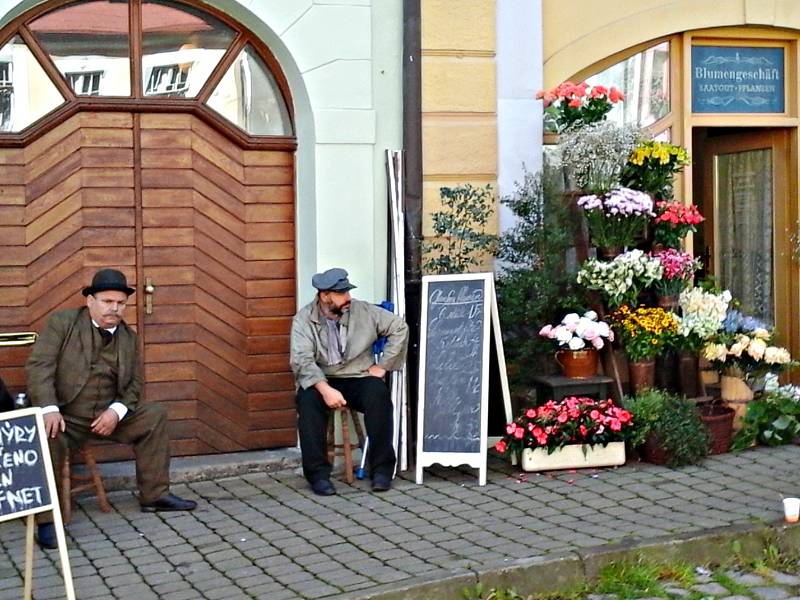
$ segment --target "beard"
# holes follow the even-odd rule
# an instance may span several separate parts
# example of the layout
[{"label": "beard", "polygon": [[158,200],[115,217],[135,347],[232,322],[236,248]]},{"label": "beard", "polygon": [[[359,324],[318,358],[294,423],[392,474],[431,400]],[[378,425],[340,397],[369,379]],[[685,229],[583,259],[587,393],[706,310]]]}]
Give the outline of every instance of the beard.
[{"label": "beard", "polygon": [[330,308],[331,313],[341,317],[345,312],[349,311],[350,306],[350,302],[346,302],[346,303],[340,306],[333,304]]}]

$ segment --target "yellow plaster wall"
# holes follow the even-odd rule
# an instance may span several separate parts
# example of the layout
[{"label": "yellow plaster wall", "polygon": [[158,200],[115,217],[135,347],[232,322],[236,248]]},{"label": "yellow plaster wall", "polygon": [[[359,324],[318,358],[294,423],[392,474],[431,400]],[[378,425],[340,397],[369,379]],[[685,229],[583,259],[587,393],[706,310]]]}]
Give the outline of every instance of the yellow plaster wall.
[{"label": "yellow plaster wall", "polygon": [[762,25],[800,29],[800,0],[617,0],[611,2],[543,0],[543,33],[544,85],[551,88],[581,70],[615,53],[640,43],[679,32],[705,28],[742,25]]},{"label": "yellow plaster wall", "polygon": [[483,186],[489,183],[496,189],[497,168],[496,81],[495,42],[496,0],[457,0],[457,11],[452,0],[421,0],[422,112],[423,198],[423,237],[432,235],[430,214],[440,208],[438,188],[468,183]]}]

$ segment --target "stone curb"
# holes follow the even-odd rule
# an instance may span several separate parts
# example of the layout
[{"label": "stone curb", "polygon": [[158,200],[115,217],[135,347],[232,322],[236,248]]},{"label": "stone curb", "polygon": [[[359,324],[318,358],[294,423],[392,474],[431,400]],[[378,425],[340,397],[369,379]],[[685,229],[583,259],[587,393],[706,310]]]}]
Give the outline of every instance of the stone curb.
[{"label": "stone curb", "polygon": [[[299,467],[301,463],[300,451],[296,447],[277,450],[269,450],[187,457],[176,457],[171,460],[170,479],[172,484],[190,483],[239,476],[251,473],[266,473]],[[106,491],[136,490],[135,464],[132,460],[99,464]],[[86,472],[82,464],[75,467],[77,472]]]},{"label": "stone curb", "polygon": [[756,524],[738,525],[646,541],[615,544],[558,555],[521,559],[483,568],[472,575],[456,574],[450,577],[429,581],[422,576],[406,582],[400,587],[391,584],[371,589],[363,595],[348,595],[354,600],[426,600],[433,598],[440,600],[463,600],[462,589],[482,581],[487,589],[502,587],[514,588],[526,594],[539,594],[553,592],[596,579],[602,568],[611,563],[644,557],[648,560],[658,562],[681,560],[687,562],[701,564],[734,554],[733,543],[739,542],[738,556],[746,561],[762,557],[765,545],[773,543],[785,551],[800,548],[800,526],[788,527],[779,523],[769,524]]}]

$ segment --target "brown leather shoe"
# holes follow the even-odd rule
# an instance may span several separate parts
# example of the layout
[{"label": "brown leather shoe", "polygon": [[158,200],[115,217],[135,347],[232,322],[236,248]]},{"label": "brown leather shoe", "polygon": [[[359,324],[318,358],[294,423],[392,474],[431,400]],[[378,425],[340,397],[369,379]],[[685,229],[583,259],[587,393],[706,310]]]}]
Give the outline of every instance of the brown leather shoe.
[{"label": "brown leather shoe", "polygon": [[168,494],[151,503],[142,503],[141,508],[142,512],[160,512],[183,511],[191,511],[195,509],[197,505],[196,501],[184,499],[172,494]]}]

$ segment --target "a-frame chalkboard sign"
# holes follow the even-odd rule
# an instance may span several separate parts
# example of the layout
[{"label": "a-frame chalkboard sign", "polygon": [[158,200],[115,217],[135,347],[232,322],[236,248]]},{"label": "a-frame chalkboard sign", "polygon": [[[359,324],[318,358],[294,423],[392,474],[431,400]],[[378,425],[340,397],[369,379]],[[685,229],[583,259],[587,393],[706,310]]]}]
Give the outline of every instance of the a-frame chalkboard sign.
[{"label": "a-frame chalkboard sign", "polygon": [[67,600],[74,600],[75,596],[57,493],[42,415],[40,408],[27,408],[13,411],[0,413],[0,522],[22,517],[27,517],[26,556],[24,586],[24,599],[30,600],[32,596],[32,580],[35,514],[52,510]]},{"label": "a-frame chalkboard sign", "polygon": [[[422,280],[422,298],[416,472],[416,483],[422,483],[423,469],[434,464],[449,466],[467,465],[478,469],[480,486],[486,483],[488,406],[490,386],[490,364],[498,368],[506,419],[510,420],[511,409],[500,335],[492,273],[424,276]],[[498,361],[490,361],[490,351],[492,333]]]}]

